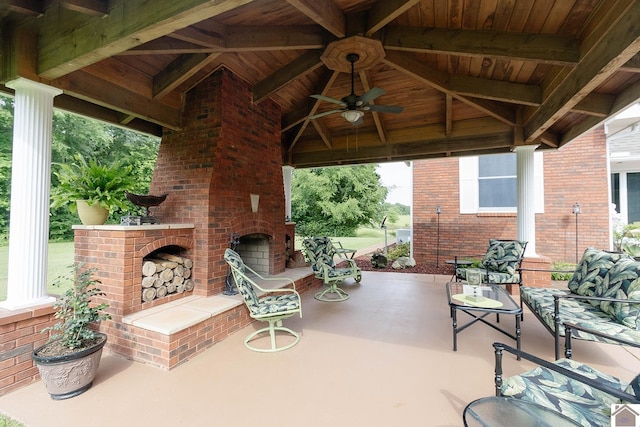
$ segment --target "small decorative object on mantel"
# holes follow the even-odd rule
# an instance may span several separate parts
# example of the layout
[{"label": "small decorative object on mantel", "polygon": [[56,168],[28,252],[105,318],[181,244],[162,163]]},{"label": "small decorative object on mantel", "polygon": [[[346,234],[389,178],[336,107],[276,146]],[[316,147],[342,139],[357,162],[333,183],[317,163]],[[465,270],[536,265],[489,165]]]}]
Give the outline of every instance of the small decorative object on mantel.
[{"label": "small decorative object on mantel", "polygon": [[146,208],[146,214],[141,219],[141,224],[154,224],[158,221],[156,218],[150,215],[150,207],[158,206],[165,200],[168,194],[164,194],[159,196],[149,195],[140,195],[132,193],[126,192],[125,193],[126,198],[134,205]]},{"label": "small decorative object on mantel", "polygon": [[142,224],[142,217],[140,216],[133,216],[129,214],[121,217],[120,224],[122,226],[138,226]]}]

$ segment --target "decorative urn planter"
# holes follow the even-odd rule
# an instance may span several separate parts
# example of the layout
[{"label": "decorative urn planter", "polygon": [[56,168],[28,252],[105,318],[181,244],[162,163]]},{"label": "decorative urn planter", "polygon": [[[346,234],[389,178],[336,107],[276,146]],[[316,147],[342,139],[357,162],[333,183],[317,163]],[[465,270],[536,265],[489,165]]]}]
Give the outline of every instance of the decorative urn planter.
[{"label": "decorative urn planter", "polygon": [[109,215],[109,210],[103,207],[98,203],[90,205],[84,200],[76,200],[78,215],[83,225],[101,225],[105,223]]},{"label": "decorative urn planter", "polygon": [[39,347],[33,351],[32,357],[38,368],[42,380],[51,398],[55,400],[67,399],[83,393],[91,387],[99,365],[103,348],[107,340],[107,336],[102,333],[96,333],[97,342],[91,346],[65,355],[46,355],[46,350],[57,343],[53,341]]}]

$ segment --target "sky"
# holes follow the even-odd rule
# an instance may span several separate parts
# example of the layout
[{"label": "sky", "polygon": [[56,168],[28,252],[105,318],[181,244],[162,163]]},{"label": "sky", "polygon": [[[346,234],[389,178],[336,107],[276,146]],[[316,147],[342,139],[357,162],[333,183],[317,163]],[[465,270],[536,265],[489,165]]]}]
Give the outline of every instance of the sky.
[{"label": "sky", "polygon": [[411,185],[412,179],[411,169],[405,162],[396,162],[392,163],[385,163],[379,164],[377,171],[381,178],[381,182],[389,191],[386,200],[389,203],[399,203],[410,206],[411,204],[411,193],[412,189]]}]

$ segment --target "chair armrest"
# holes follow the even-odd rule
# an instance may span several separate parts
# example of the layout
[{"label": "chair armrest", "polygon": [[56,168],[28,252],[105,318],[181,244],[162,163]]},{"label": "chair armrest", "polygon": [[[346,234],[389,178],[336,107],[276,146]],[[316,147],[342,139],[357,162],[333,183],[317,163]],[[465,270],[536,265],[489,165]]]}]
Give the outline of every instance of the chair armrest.
[{"label": "chair armrest", "polygon": [[495,378],[496,396],[500,396],[500,390],[503,381],[502,376],[503,372],[502,367],[502,355],[504,351],[511,353],[524,359],[563,375],[574,380],[588,385],[593,388],[604,392],[622,400],[632,403],[640,403],[640,398],[609,386],[591,378],[578,373],[520,350],[515,349],[503,343],[497,342],[493,344],[495,352]]},{"label": "chair armrest", "polygon": [[571,330],[574,329],[578,330],[610,340],[618,342],[625,345],[633,347],[640,348],[640,342],[631,341],[619,337],[615,335],[610,335],[602,332],[598,330],[588,328],[581,325],[577,325],[569,322],[564,322],[563,324],[565,328],[565,337],[571,336]]},{"label": "chair armrest", "polygon": [[336,241],[334,242],[332,241],[334,248],[335,253],[339,255],[342,258],[346,258],[346,255],[351,254],[351,258],[353,258],[353,256],[357,251],[357,249],[344,248],[340,241]]},{"label": "chair armrest", "polygon": [[591,300],[600,301],[616,302],[623,303],[636,304],[640,304],[640,300],[636,300],[624,299],[608,297],[586,296],[570,293],[571,294],[554,295],[554,300],[565,299]]},{"label": "chair armrest", "polygon": [[283,281],[287,283],[283,286],[291,286],[291,288],[287,288],[283,287],[275,289],[268,289],[260,287],[255,281],[248,278],[256,288],[263,292],[270,292],[278,290],[291,290],[291,289],[295,290],[295,282],[291,279],[287,277],[265,277],[261,275],[257,272],[249,267],[250,266],[245,265],[245,270],[249,271],[260,279],[266,281],[277,281],[281,282]]}]

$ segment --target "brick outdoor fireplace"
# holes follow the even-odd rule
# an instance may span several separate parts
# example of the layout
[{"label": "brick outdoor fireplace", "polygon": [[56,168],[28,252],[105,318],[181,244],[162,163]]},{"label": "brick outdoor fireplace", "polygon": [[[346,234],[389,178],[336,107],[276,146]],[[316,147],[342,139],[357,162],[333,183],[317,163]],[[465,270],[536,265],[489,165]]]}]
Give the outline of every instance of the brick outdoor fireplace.
[{"label": "brick outdoor fireplace", "polygon": [[[249,266],[261,273],[275,274],[284,272],[287,256],[290,252],[295,230],[291,223],[285,223],[285,208],[280,140],[280,107],[270,99],[254,105],[251,86],[226,69],[219,69],[189,92],[186,97],[182,130],[165,129],[149,193],[156,195],[167,193],[169,197],[160,205],[152,209],[152,215],[158,219],[158,224],[138,226],[75,226],[76,262],[83,262],[89,267],[96,267],[109,303],[113,321],[105,322],[100,326],[109,336],[108,348],[135,359],[149,359],[156,356],[139,354],[148,338],[144,332],[123,323],[123,318],[140,311],[191,296],[209,297],[221,294],[224,289],[227,267],[222,255],[236,236],[240,237],[239,251]],[[145,257],[158,252],[167,252],[187,258],[192,262],[190,277],[193,289],[148,302],[142,302],[142,268]],[[167,357],[178,362],[229,333],[223,325],[203,339],[196,350],[185,350],[184,355],[177,355],[169,348]]]}]

